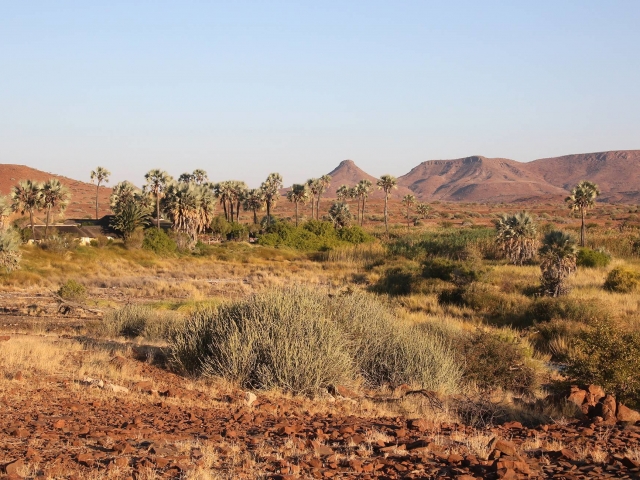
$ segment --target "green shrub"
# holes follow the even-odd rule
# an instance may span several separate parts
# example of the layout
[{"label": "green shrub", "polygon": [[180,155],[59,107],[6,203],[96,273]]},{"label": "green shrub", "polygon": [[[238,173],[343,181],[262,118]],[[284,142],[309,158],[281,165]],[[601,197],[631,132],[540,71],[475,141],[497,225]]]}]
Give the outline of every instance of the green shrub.
[{"label": "green shrub", "polygon": [[67,253],[76,249],[78,245],[78,243],[72,234],[64,234],[60,235],[55,231],[50,236],[39,243],[39,247],[43,250],[51,252],[60,255],[66,255]]},{"label": "green shrub", "polygon": [[277,388],[296,393],[312,394],[332,384],[349,383],[360,377],[370,386],[409,384],[444,392],[456,392],[461,374],[461,370],[450,347],[442,337],[417,329],[402,326],[376,298],[370,295],[356,294],[331,297],[323,293],[301,287],[278,289],[255,295],[247,299],[222,306],[217,312],[202,312],[192,317],[174,336],[172,342],[172,357],[176,366],[190,374],[223,377],[251,388]]},{"label": "green shrub", "polygon": [[227,235],[230,231],[231,227],[229,222],[222,216],[216,216],[212,221],[210,227],[213,235],[219,240],[226,239]]},{"label": "green shrub", "polygon": [[99,235],[95,237],[97,238],[91,240],[90,244],[94,247],[99,248],[103,248],[112,243],[112,239],[111,241],[106,235]]},{"label": "green shrub", "polygon": [[176,364],[188,373],[206,376],[220,376],[236,382],[246,388],[278,388],[298,394],[312,394],[333,384],[349,382],[355,377],[353,363],[347,350],[347,340],[335,323],[328,320],[321,313],[323,309],[323,298],[309,291],[298,287],[291,290],[277,290],[255,295],[244,300],[221,306],[217,312],[206,311],[193,316],[173,338],[172,345],[173,359]]},{"label": "green shrub", "polygon": [[226,235],[228,240],[241,241],[248,241],[249,235],[249,231],[246,225],[235,222],[229,223],[229,229]]},{"label": "green shrub", "polygon": [[611,261],[611,256],[605,252],[597,250],[592,250],[588,248],[583,248],[579,250],[577,257],[577,266],[585,268],[602,268],[608,266]]},{"label": "green shrub", "polygon": [[142,305],[126,305],[124,307],[111,311],[106,314],[99,328],[99,333],[104,336],[134,338],[142,337],[151,340],[165,340],[169,339],[174,331],[184,323],[184,316],[172,311],[155,310],[148,306]]},{"label": "green shrub", "polygon": [[124,244],[127,249],[133,250],[142,248],[145,236],[144,228],[139,228],[129,233],[124,239]]},{"label": "green shrub", "polygon": [[616,267],[609,272],[604,284],[604,288],[610,291],[620,293],[630,293],[636,290],[640,282],[640,274],[632,270],[622,267]]},{"label": "green shrub", "polygon": [[582,299],[576,299],[565,297],[541,297],[534,300],[527,308],[524,314],[529,322],[534,323],[547,322],[558,319],[585,323],[592,320],[608,318],[610,314],[607,308],[598,302],[592,301],[586,301]]},{"label": "green shrub", "polygon": [[640,406],[640,375],[640,332],[627,332],[611,320],[593,321],[588,329],[580,334],[570,350],[568,361],[567,374],[575,381],[582,384],[596,384],[602,386],[606,392],[611,392],[620,400],[636,407]]},{"label": "green shrub", "polygon": [[162,229],[152,228],[145,231],[142,246],[143,249],[149,250],[159,255],[171,255],[177,251],[177,243],[165,233]]},{"label": "green shrub", "polygon": [[537,375],[535,369],[530,366],[528,356],[522,346],[517,343],[513,338],[504,338],[497,334],[482,331],[472,335],[463,343],[462,350],[465,361],[465,378],[484,390],[489,390],[497,388],[522,393],[531,393],[537,385]]},{"label": "green shrub", "polygon": [[59,288],[57,292],[59,296],[66,300],[76,301],[80,301],[86,298],[87,294],[86,289],[83,285],[74,280],[68,280]]},{"label": "green shrub", "polygon": [[3,230],[0,230],[0,269],[5,270],[8,274],[18,268],[21,260],[21,253],[19,248],[21,243],[20,233],[14,229],[7,229]]},{"label": "green shrub", "polygon": [[359,244],[373,241],[374,239],[371,235],[367,234],[361,227],[356,225],[352,225],[352,226],[339,229],[337,232],[339,239],[345,242],[352,244]]}]

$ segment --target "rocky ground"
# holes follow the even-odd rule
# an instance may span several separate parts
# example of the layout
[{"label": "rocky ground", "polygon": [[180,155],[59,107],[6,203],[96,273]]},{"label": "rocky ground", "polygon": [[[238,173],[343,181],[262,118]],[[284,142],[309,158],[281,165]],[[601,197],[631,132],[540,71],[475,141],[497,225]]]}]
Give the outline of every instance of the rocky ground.
[{"label": "rocky ground", "polygon": [[[112,353],[109,363],[111,372],[124,372],[118,384],[98,379],[53,372],[44,377],[29,371],[17,371],[0,366],[0,478],[282,478],[422,479],[431,478],[640,478],[640,423],[605,421],[600,417],[579,421],[562,421],[529,429],[514,421],[496,427],[476,428],[424,418],[372,416],[361,404],[370,400],[343,397],[338,393],[317,403],[270,394],[254,396],[229,386],[223,390],[206,388],[138,358],[135,352],[127,357]],[[87,349],[69,352],[69,361],[82,363]],[[0,348],[16,341],[16,337],[3,335]],[[590,393],[572,392],[584,404]],[[350,391],[342,391],[345,397],[355,396]]]}]

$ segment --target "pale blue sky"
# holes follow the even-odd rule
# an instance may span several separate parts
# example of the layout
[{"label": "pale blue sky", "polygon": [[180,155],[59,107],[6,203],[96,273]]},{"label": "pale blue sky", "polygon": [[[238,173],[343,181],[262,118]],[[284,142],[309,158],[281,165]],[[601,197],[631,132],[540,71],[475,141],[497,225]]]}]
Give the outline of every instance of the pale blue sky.
[{"label": "pale blue sky", "polygon": [[90,169],[101,164],[113,172],[113,182],[127,178],[139,184],[145,171],[158,166],[175,174],[204,167],[213,180],[237,178],[256,186],[271,170],[283,173],[287,185],[326,172],[348,157],[370,173],[402,175],[422,161],[479,154],[528,161],[540,157],[606,150],[640,148],[640,1],[308,1],[203,2],[175,1],[0,1],[0,163],[20,163],[87,181]]}]

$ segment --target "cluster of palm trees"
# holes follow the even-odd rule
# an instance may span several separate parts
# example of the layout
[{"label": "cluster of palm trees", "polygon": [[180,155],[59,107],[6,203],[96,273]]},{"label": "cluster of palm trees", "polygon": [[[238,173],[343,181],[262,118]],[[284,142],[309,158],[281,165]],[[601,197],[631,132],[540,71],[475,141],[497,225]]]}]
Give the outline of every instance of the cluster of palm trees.
[{"label": "cluster of palm trees", "polygon": [[357,202],[357,220],[361,227],[364,223],[364,219],[367,200],[372,190],[372,182],[367,179],[361,179],[355,186],[351,187],[344,185],[340,186],[336,191],[336,195],[339,201],[345,202],[349,199],[355,199]]},{"label": "cluster of palm trees", "polygon": [[[540,266],[542,274],[542,285],[544,294],[554,297],[568,293],[567,278],[576,270],[577,248],[575,240],[569,235],[560,231],[552,231],[546,234],[539,248],[537,227],[533,218],[526,211],[514,214],[501,216],[496,222],[496,242],[500,250],[509,261],[515,265],[521,265],[533,259],[537,253],[540,258]],[[586,211],[595,205],[595,200],[600,193],[597,185],[588,181],[581,181],[572,190],[566,201],[571,209],[580,212],[581,222],[580,246],[584,248],[586,239],[584,222]]]},{"label": "cluster of palm trees", "polygon": [[0,199],[0,229],[4,229],[5,225],[5,220],[11,213],[16,212],[29,215],[30,225],[33,237],[35,237],[35,227],[34,214],[40,211],[46,211],[45,230],[45,236],[47,236],[51,222],[52,213],[57,211],[61,213],[66,209],[70,199],[70,193],[57,179],[53,178],[42,183],[30,180],[21,181],[12,188],[10,199],[4,198]]}]

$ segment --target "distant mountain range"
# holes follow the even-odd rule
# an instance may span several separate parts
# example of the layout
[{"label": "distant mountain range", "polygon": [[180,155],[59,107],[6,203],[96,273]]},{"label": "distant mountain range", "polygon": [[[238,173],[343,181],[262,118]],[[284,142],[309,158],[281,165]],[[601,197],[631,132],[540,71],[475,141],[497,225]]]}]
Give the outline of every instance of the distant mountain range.
[{"label": "distant mountain range", "polygon": [[[640,150],[627,150],[573,155],[535,160],[527,163],[501,158],[490,158],[475,156],[451,160],[430,160],[422,163],[403,176],[398,177],[398,189],[393,192],[394,197],[400,197],[412,192],[420,201],[489,202],[534,202],[562,200],[573,186],[581,180],[589,180],[598,184],[602,193],[600,200],[613,203],[640,203]],[[331,194],[342,184],[352,185],[363,178],[376,179],[360,169],[352,160],[346,160],[330,173],[332,179]]]},{"label": "distant mountain range", "polygon": [[[437,200],[457,202],[496,203],[562,201],[572,187],[581,180],[589,180],[598,184],[602,194],[598,200],[611,203],[640,203],[640,150],[626,150],[572,155],[541,159],[525,163],[503,158],[490,158],[475,156],[451,160],[431,160],[423,162],[404,175],[398,177],[398,189],[393,191],[393,198],[398,198],[410,193],[414,194],[420,201],[428,202]],[[72,200],[66,216],[79,217],[94,215],[95,185],[44,172],[20,165],[0,164],[0,194],[8,194],[12,186],[24,179],[43,181],[53,177],[57,178],[72,191]],[[369,179],[375,186],[376,178],[362,170],[351,160],[343,160],[331,173],[332,181],[325,197],[335,197],[336,190],[343,184],[352,186],[364,179]],[[108,199],[111,189],[100,187],[101,214],[108,213]],[[381,198],[383,194],[374,187],[371,198]],[[388,171],[393,175],[393,167]]]}]

